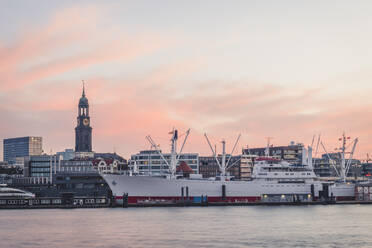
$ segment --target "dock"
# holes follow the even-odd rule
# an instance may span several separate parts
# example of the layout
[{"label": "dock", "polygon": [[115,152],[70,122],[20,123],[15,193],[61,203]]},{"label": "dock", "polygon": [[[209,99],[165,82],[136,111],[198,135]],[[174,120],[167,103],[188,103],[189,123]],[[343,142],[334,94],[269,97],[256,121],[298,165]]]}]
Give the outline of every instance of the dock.
[{"label": "dock", "polygon": [[0,199],[0,209],[40,209],[73,208],[106,208],[111,206],[111,200],[106,197],[78,197],[74,198],[62,197],[36,197],[38,198],[22,199],[17,199],[13,198],[9,199]]}]

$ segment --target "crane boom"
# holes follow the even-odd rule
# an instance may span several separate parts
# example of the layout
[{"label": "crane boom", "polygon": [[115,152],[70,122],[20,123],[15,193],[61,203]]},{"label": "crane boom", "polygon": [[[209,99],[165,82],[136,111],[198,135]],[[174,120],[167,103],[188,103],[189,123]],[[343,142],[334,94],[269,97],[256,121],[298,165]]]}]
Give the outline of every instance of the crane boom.
[{"label": "crane boom", "polygon": [[351,165],[352,160],[355,150],[356,146],[358,142],[358,138],[357,137],[354,141],[353,147],[351,152],[350,155],[349,159],[346,166],[345,176],[347,176],[348,173]]},{"label": "crane boom", "polygon": [[241,134],[239,134],[233,148],[229,158],[226,164],[226,168],[229,168],[229,163],[232,156],[234,152],[238,142],[241,136]]},{"label": "crane boom", "polygon": [[326,150],[325,146],[324,146],[323,142],[320,142],[320,143],[323,148],[325,153],[326,153],[330,163],[332,165],[336,172],[339,178],[340,176],[339,172],[335,165],[331,162],[332,160],[329,155],[329,154]]},{"label": "crane boom", "polygon": [[218,160],[217,157],[216,153],[212,147],[212,146],[208,138],[206,132],[204,135],[212,152],[213,155],[217,163],[221,170],[221,165]]}]

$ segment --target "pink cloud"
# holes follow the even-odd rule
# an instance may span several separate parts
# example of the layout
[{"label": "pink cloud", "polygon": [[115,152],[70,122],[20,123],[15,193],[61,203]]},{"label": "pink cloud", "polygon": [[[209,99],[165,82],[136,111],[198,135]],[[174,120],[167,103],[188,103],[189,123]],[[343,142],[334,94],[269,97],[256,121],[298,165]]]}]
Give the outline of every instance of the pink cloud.
[{"label": "pink cloud", "polygon": [[[273,144],[278,145],[286,145],[292,140],[309,144],[314,134],[321,133],[329,149],[337,145],[337,139],[345,129],[350,135],[360,137],[357,155],[361,157],[372,149],[371,138],[371,104],[366,104],[349,96],[326,96],[321,93],[323,89],[278,87],[276,83],[264,84],[255,80],[226,81],[222,79],[194,84],[184,81],[192,79],[191,75],[208,67],[207,59],[200,55],[159,66],[147,73],[116,78],[98,77],[89,74],[82,77],[70,74],[81,69],[117,61],[127,62],[137,60],[144,61],[146,56],[163,49],[179,39],[148,32],[132,38],[116,29],[96,30],[98,22],[104,15],[99,7],[93,6],[89,9],[78,7],[56,13],[46,26],[21,32],[19,40],[12,45],[0,44],[0,113],[3,120],[0,124],[0,137],[6,137],[26,135],[40,135],[44,137],[46,151],[51,148],[55,151],[74,146],[74,128],[76,124],[76,113],[77,103],[81,93],[81,79],[88,81],[87,93],[91,106],[94,151],[112,151],[115,147],[118,153],[128,156],[140,150],[150,148],[144,136],[151,134],[164,150],[168,151],[169,139],[167,132],[176,127],[181,130],[192,129],[186,151],[210,154],[209,148],[202,133],[207,132],[215,144],[223,138],[227,139],[230,150],[238,133],[242,133],[242,140],[239,146],[265,146],[265,136],[274,136]],[[60,51],[76,46],[82,49],[70,54],[64,54]],[[62,79],[67,75],[71,79]],[[111,37],[106,40],[103,36]]]}]

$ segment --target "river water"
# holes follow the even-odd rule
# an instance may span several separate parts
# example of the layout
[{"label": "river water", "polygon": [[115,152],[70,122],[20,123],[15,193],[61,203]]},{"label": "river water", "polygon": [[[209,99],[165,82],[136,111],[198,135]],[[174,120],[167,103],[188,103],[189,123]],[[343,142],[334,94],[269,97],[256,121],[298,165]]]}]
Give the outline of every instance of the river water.
[{"label": "river water", "polygon": [[30,210],[0,210],[0,247],[53,247],[57,248],[76,247],[224,247],[372,247],[372,205],[330,205],[326,206],[271,206],[219,207],[149,208],[134,208],[124,209],[120,208],[92,209],[52,209]]}]

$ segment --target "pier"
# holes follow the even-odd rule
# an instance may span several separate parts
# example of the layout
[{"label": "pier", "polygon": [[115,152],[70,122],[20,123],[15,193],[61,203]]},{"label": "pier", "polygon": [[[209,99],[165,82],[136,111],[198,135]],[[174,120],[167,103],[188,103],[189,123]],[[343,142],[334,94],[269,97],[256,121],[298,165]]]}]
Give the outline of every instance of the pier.
[{"label": "pier", "polygon": [[5,199],[0,199],[0,209],[42,209],[65,208],[99,208],[110,207],[111,202],[109,198],[103,197],[73,197],[66,195],[62,197],[38,197],[30,199],[17,199],[13,198]]}]

